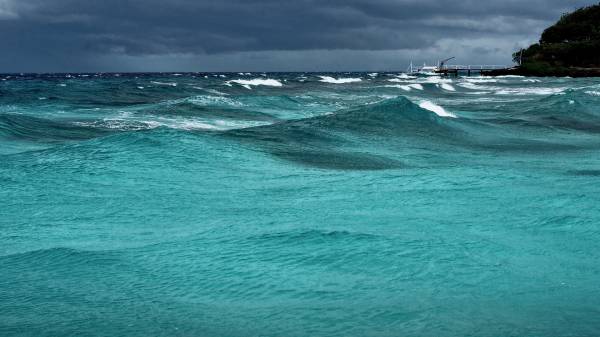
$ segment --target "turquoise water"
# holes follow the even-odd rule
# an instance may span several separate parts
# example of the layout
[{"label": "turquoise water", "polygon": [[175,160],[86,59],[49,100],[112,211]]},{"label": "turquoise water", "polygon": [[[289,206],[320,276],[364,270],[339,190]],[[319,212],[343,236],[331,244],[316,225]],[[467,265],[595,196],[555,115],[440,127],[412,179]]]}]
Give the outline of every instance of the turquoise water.
[{"label": "turquoise water", "polygon": [[160,74],[0,75],[0,336],[597,336],[600,331],[600,79],[502,77],[414,78],[398,74],[254,74]]}]

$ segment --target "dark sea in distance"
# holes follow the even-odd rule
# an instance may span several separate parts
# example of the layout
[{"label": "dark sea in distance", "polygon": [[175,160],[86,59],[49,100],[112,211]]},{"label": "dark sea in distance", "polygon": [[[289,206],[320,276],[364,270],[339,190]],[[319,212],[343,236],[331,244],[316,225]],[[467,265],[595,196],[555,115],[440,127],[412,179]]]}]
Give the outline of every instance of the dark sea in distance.
[{"label": "dark sea in distance", "polygon": [[399,73],[158,73],[149,74],[90,74],[0,75],[0,336],[202,336],[311,336],[526,336],[600,336],[600,79],[501,77],[414,77]]}]

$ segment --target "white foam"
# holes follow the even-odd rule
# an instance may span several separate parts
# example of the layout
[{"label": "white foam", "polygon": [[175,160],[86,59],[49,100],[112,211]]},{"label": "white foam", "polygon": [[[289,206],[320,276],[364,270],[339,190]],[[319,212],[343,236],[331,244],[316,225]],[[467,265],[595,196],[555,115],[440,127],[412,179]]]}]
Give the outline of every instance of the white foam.
[{"label": "white foam", "polygon": [[256,78],[258,79],[244,80],[241,79],[229,81],[228,83],[232,82],[240,85],[248,89],[251,89],[251,86],[265,86],[278,87],[282,87],[283,85],[280,81],[273,79],[264,79]]},{"label": "white foam", "polygon": [[223,95],[215,96],[201,95],[177,100],[169,101],[169,103],[173,103],[175,104],[183,102],[188,102],[196,105],[205,106],[222,105],[240,107],[245,105],[240,102],[227,97],[221,96]]},{"label": "white foam", "polygon": [[476,83],[467,82],[465,83],[458,83],[457,85],[464,88],[472,90],[490,90],[490,87],[487,87],[475,84]]},{"label": "white foam", "polygon": [[477,78],[467,78],[463,79],[467,82],[472,83],[494,83],[498,82],[498,80],[491,78],[479,77],[475,77]]},{"label": "white foam", "polygon": [[445,83],[442,83],[438,84],[440,88],[444,89],[442,90],[451,91],[456,91],[456,90],[452,85]]},{"label": "white foam", "polygon": [[446,111],[444,108],[429,101],[424,101],[419,104],[420,108],[428,110],[435,113],[437,115],[441,117],[445,117],[456,118],[457,116],[451,113]]},{"label": "white foam", "polygon": [[592,96],[600,96],[600,91],[586,91],[585,93]]},{"label": "white foam", "polygon": [[564,92],[564,88],[516,88],[512,89],[502,89],[495,92],[496,95],[547,95],[560,94]]},{"label": "white foam", "polygon": [[398,78],[394,78],[386,80],[389,82],[398,83],[405,83],[410,82],[406,79]]},{"label": "white foam", "polygon": [[410,76],[404,73],[398,75],[395,77],[402,79],[415,79],[418,77],[414,76]]},{"label": "white foam", "polygon": [[537,83],[541,82],[540,80],[536,79],[525,79],[521,81],[526,82],[533,83]]},{"label": "white foam", "polygon": [[374,78],[378,76],[378,73],[369,73],[368,76],[372,78]]},{"label": "white foam", "polygon": [[144,88],[143,86],[138,86],[137,88],[141,90],[145,89]]},{"label": "white foam", "polygon": [[417,90],[422,90],[424,89],[422,85],[413,83],[414,84],[398,85],[386,85],[383,87],[394,88],[398,88],[406,91],[410,91],[414,89]]},{"label": "white foam", "polygon": [[439,77],[440,76],[430,76],[426,77],[419,79],[420,83],[424,83],[428,84],[429,83],[434,84],[449,83],[453,83],[453,81],[451,79]]},{"label": "white foam", "polygon": [[360,82],[363,80],[360,78],[336,78],[338,79],[328,76],[318,76],[321,78],[320,82],[335,84],[340,84],[351,83]]},{"label": "white foam", "polygon": [[525,76],[517,75],[504,75],[500,76],[495,76],[498,78],[522,78]]},{"label": "white foam", "polygon": [[408,85],[386,85],[383,87],[394,88],[398,88],[406,91],[410,91],[413,89]]},{"label": "white foam", "polygon": [[151,81],[151,83],[158,85],[160,85],[176,87],[178,84],[174,82],[165,82]]},{"label": "white foam", "polygon": [[[207,89],[199,88],[202,90],[206,91],[206,92],[221,96],[225,96],[229,95],[229,94],[212,89]],[[198,87],[193,87],[196,88]]]}]

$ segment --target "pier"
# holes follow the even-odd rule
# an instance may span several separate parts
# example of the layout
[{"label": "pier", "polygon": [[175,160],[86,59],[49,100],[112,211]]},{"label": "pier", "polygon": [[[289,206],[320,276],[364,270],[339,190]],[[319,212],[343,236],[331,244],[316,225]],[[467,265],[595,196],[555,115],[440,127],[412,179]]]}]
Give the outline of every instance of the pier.
[{"label": "pier", "polygon": [[511,67],[504,65],[444,65],[434,71],[436,73],[449,76],[452,75],[457,76],[460,74],[466,74],[468,77],[472,74],[485,74],[486,72],[507,70],[511,68]]}]

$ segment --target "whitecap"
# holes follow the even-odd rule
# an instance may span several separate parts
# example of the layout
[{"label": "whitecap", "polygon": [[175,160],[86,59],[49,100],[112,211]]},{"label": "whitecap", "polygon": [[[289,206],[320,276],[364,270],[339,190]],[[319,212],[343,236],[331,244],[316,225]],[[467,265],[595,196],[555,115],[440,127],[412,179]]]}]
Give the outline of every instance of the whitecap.
[{"label": "whitecap", "polygon": [[398,78],[394,78],[386,80],[389,82],[398,83],[403,83],[410,82],[406,79]]},{"label": "whitecap", "polygon": [[498,80],[491,78],[479,77],[475,77],[477,78],[464,78],[465,81],[471,83],[494,83],[498,82]]},{"label": "whitecap", "polygon": [[537,83],[541,82],[540,80],[536,79],[525,79],[521,81],[526,82],[533,83]]},{"label": "whitecap", "polygon": [[456,91],[456,90],[452,85],[445,83],[441,83],[437,85],[444,90],[449,91]]},{"label": "whitecap", "polygon": [[158,85],[160,85],[176,87],[178,84],[174,82],[165,82],[151,81],[151,83]]},{"label": "whitecap", "polygon": [[447,117],[456,118],[457,116],[451,113],[446,111],[444,108],[429,101],[424,101],[419,104],[420,108],[428,110],[435,113],[437,115],[441,117]]},{"label": "whitecap", "polygon": [[398,88],[406,91],[410,91],[413,89],[408,85],[386,85],[383,87],[394,88]]},{"label": "whitecap", "polygon": [[497,95],[547,95],[560,94],[564,92],[564,88],[515,88],[513,89],[505,89],[499,90],[494,93]]},{"label": "whitecap", "polygon": [[501,76],[495,76],[498,78],[522,78],[526,76],[516,75],[503,75]]},{"label": "whitecap", "polygon": [[586,91],[585,93],[592,96],[600,96],[600,91]]},{"label": "whitecap", "polygon": [[320,82],[335,84],[340,84],[351,83],[360,82],[363,80],[360,78],[336,78],[338,79],[328,76],[318,76],[321,78]]},{"label": "whitecap", "polygon": [[374,78],[378,76],[378,73],[369,73],[368,76],[372,78]]},{"label": "whitecap", "polygon": [[414,76],[410,76],[404,73],[398,75],[395,77],[402,79],[415,79],[418,77]]},{"label": "whitecap", "polygon": [[193,104],[202,106],[213,105],[223,105],[240,107],[244,105],[240,102],[227,97],[223,97],[222,95],[214,96],[201,95],[199,96],[190,97],[178,100],[169,101],[170,103],[174,103],[176,104],[182,102],[188,102]]},{"label": "whitecap", "polygon": [[454,82],[450,79],[444,78],[437,76],[429,76],[418,80],[422,83],[440,84],[443,83],[452,83]]},{"label": "whitecap", "polygon": [[458,83],[457,85],[464,88],[472,90],[488,90],[491,88],[475,84],[470,82],[465,82],[467,83]]},{"label": "whitecap", "polygon": [[248,89],[251,89],[251,86],[265,86],[278,87],[282,87],[283,85],[280,81],[273,79],[263,79],[258,78],[254,79],[248,80],[243,80],[241,79],[229,81],[228,83],[232,82],[240,85]]},{"label": "whitecap", "polygon": [[225,96],[229,95],[229,94],[212,89],[207,89],[199,88],[202,90],[206,91],[206,92],[221,96]]}]

